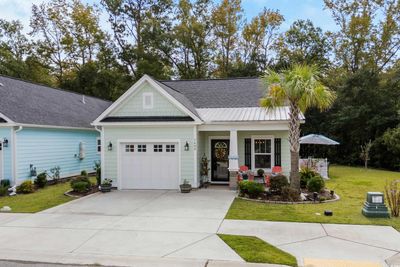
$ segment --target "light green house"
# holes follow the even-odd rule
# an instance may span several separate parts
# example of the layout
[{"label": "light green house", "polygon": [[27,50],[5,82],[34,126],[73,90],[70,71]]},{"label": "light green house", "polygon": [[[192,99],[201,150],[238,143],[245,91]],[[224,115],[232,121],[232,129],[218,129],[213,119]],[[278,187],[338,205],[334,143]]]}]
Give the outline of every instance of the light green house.
[{"label": "light green house", "polygon": [[102,178],[111,178],[118,189],[178,189],[185,179],[197,188],[204,177],[200,171],[202,158],[207,158],[209,165],[208,179],[212,183],[225,184],[235,188],[239,167],[245,165],[254,170],[263,169],[267,172],[271,172],[274,166],[281,166],[285,175],[290,173],[290,154],[288,140],[288,106],[272,110],[261,109],[258,104],[264,90],[258,78],[167,81],[158,81],[145,75],[105,111],[92,123],[101,133],[101,142],[104,148],[101,152]]}]

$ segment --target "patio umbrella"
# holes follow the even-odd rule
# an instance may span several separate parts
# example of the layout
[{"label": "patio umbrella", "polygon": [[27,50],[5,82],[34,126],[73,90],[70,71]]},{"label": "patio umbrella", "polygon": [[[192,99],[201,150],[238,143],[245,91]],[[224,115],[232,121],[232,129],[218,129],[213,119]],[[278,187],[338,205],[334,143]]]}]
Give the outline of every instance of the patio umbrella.
[{"label": "patio umbrella", "polygon": [[307,144],[326,145],[339,145],[339,142],[337,142],[325,136],[317,134],[310,134],[300,138],[300,144]]}]

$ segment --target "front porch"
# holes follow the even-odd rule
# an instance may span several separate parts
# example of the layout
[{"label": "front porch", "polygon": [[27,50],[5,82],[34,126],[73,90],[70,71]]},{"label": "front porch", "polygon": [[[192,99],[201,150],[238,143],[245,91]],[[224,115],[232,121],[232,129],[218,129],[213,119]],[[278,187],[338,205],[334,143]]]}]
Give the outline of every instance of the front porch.
[{"label": "front porch", "polygon": [[[214,130],[202,130],[200,129],[198,133],[197,145],[198,149],[198,162],[201,163],[202,158],[206,157],[209,163],[209,169],[207,179],[213,184],[220,184],[229,185],[230,188],[236,188],[237,182],[237,176],[239,168],[244,165],[248,167],[251,171],[255,172],[259,169],[263,169],[267,173],[271,173],[273,166],[281,166],[284,174],[289,176],[290,170],[290,156],[288,140],[288,130],[233,129],[216,131]],[[199,181],[205,177],[199,176]]]}]

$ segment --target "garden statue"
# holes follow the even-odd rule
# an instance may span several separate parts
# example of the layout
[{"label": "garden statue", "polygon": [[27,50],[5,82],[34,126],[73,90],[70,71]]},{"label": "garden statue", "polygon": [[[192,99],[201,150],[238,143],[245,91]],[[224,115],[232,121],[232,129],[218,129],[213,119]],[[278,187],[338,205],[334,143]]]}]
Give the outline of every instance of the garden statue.
[{"label": "garden statue", "polygon": [[201,185],[207,188],[208,184],[209,184],[208,177],[208,173],[210,169],[208,167],[209,160],[207,158],[205,153],[201,159],[201,166],[200,170],[201,180]]}]

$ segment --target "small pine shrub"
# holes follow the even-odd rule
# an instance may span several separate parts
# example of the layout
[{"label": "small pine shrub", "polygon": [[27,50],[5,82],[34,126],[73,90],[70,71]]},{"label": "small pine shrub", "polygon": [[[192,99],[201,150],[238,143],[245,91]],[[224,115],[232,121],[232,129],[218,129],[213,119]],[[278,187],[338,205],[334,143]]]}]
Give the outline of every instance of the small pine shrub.
[{"label": "small pine shrub", "polygon": [[8,192],[8,187],[6,187],[2,185],[0,185],[0,196],[6,196]]},{"label": "small pine shrub", "polygon": [[265,171],[262,169],[258,169],[257,171],[257,175],[262,177],[263,176],[264,176]]},{"label": "small pine shrub", "polygon": [[319,175],[313,177],[308,181],[307,186],[307,190],[310,192],[321,192],[322,188],[323,190],[325,186],[325,182],[323,178]]},{"label": "small pine shrub", "polygon": [[283,175],[275,175],[277,176],[272,176],[270,179],[270,190],[273,192],[277,193],[281,193],[282,192],[282,188],[286,186],[289,186],[289,183],[287,177]]},{"label": "small pine shrub", "polygon": [[34,191],[34,185],[31,180],[26,180],[18,186],[17,185],[16,191],[17,193],[22,194],[26,194],[33,193]]},{"label": "small pine shrub", "polygon": [[43,172],[44,173],[40,173],[36,178],[34,182],[37,187],[40,188],[44,188],[47,184],[47,173]]},{"label": "small pine shrub", "polygon": [[81,176],[83,176],[87,177],[88,175],[87,171],[86,170],[82,170],[81,172]]},{"label": "small pine shrub", "polygon": [[2,186],[8,188],[11,186],[10,180],[8,179],[4,179],[0,180],[0,186]]},{"label": "small pine shrub", "polygon": [[72,189],[76,192],[80,193],[84,193],[88,191],[89,190],[88,186],[86,182],[78,181],[80,182],[76,182],[72,184]]},{"label": "small pine shrub", "polygon": [[303,189],[307,188],[307,184],[308,182],[311,178],[316,176],[319,175],[316,171],[311,168],[307,167],[302,167],[300,171],[300,187]]}]

